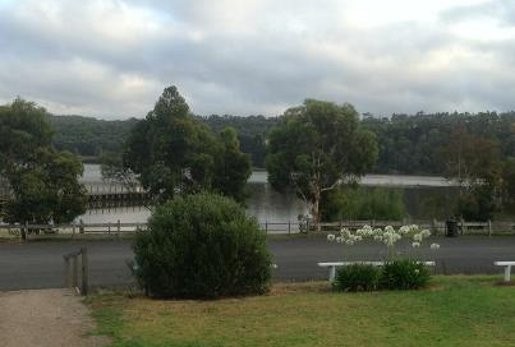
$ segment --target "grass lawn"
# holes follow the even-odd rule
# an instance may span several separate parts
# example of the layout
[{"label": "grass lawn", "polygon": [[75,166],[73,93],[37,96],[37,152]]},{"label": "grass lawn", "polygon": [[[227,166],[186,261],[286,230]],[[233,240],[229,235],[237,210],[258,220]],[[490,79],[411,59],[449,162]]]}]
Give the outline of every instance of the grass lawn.
[{"label": "grass lawn", "polygon": [[114,346],[360,346],[515,346],[515,286],[498,285],[499,276],[437,276],[428,290],[407,292],[333,293],[327,283],[276,284],[268,296],[212,301],[164,301],[148,299],[144,297],[130,298],[122,294],[111,293],[92,296],[86,300],[98,324],[98,333],[111,335]]}]

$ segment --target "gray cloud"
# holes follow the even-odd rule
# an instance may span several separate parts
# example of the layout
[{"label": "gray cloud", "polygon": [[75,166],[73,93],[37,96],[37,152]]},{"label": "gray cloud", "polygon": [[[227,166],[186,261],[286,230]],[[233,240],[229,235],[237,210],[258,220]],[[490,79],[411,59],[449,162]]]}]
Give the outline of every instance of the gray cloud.
[{"label": "gray cloud", "polygon": [[[515,74],[511,73],[515,50],[515,35],[510,26],[515,17],[514,8],[500,1],[481,2],[464,8],[459,0],[452,6],[443,5],[434,8],[431,16],[401,0],[392,1],[390,5],[414,14],[397,18],[395,9],[381,17],[373,14],[379,2],[326,1],[323,7],[310,1],[194,1],[174,1],[170,2],[134,0],[89,1],[84,3],[72,1],[33,1],[8,2],[0,7],[0,102],[7,102],[17,95],[39,102],[53,112],[86,114],[107,118],[143,117],[152,106],[164,87],[174,83],[186,97],[193,111],[200,114],[225,113],[240,115],[256,114],[275,115],[309,97],[354,104],[359,111],[385,115],[395,112],[507,110],[514,108]],[[472,21],[483,25],[477,36],[466,27]],[[486,34],[484,28],[493,32],[490,39]]]}]

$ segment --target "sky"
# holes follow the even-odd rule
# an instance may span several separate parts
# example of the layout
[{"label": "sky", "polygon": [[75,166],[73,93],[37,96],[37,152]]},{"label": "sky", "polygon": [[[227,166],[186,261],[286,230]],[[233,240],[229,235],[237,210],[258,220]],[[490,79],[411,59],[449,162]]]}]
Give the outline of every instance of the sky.
[{"label": "sky", "polygon": [[0,0],[0,104],[8,103],[18,96],[36,102],[56,114],[77,114],[107,119],[143,118],[166,86],[176,85],[194,113],[202,115],[219,114],[276,116],[310,98],[353,104],[360,113],[368,112],[378,116],[388,116],[392,113],[506,111],[515,109],[515,1],[503,0],[309,0],[179,0],[175,1],[145,0],[94,0],[82,1],[32,0]]}]

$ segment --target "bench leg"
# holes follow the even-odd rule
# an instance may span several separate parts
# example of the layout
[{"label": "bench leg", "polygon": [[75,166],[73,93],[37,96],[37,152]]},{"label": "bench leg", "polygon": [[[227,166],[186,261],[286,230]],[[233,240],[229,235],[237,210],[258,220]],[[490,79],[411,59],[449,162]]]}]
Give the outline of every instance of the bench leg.
[{"label": "bench leg", "polygon": [[329,281],[332,282],[334,281],[336,273],[336,268],[335,266],[331,266],[329,269]]},{"label": "bench leg", "polygon": [[505,268],[504,279],[505,282],[510,282],[511,270],[511,265],[507,265]]}]

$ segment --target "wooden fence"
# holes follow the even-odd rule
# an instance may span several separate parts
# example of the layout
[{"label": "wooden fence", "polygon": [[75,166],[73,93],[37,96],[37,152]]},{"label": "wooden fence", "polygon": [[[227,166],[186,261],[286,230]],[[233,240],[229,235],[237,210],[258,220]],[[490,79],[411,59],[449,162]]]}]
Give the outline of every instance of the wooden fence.
[{"label": "wooden fence", "polygon": [[[88,262],[87,249],[88,248],[84,247],[79,250],[74,252],[69,253],[63,256],[64,260],[64,271],[65,287],[74,289],[80,294],[86,296],[88,293]],[[80,268],[79,265],[79,259],[80,261]],[[80,285],[79,282],[79,277],[80,279]]]},{"label": "wooden fence", "polygon": [[[0,224],[0,235],[3,230],[3,235],[14,237],[29,238],[37,238],[42,235],[49,236],[57,234],[73,238],[77,235],[101,235],[118,237],[126,233],[144,232],[147,228],[147,223],[123,223],[119,221],[112,223],[77,223],[57,225],[35,225],[26,223],[22,225],[4,224]],[[321,228],[322,232],[334,232],[343,228],[356,229],[368,225],[375,227],[383,227],[390,225],[396,228],[406,224],[416,224],[423,228],[431,230],[436,235],[443,235],[446,231],[446,225],[445,221],[430,220],[390,221],[362,220],[360,221],[344,221],[332,223],[321,223]],[[458,230],[461,235],[472,234],[482,234],[491,235],[494,233],[510,233],[515,234],[515,222],[473,222],[457,221]],[[276,222],[272,221],[260,222],[261,229],[267,234],[293,234],[313,230],[313,225],[306,223],[295,221]]]}]

